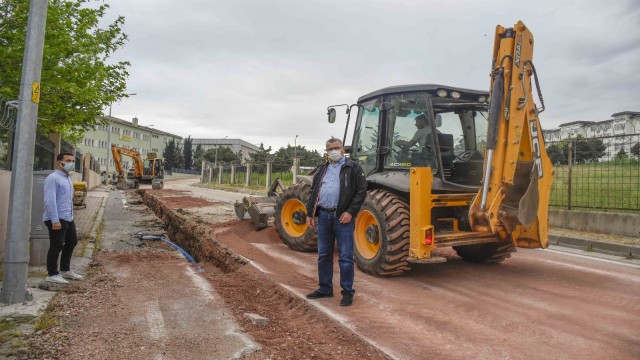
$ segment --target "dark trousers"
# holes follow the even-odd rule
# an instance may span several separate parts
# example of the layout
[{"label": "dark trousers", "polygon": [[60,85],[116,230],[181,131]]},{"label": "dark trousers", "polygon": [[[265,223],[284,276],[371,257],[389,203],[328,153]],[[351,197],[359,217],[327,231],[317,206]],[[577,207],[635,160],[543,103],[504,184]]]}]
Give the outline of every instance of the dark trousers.
[{"label": "dark trousers", "polygon": [[52,221],[44,221],[49,231],[50,246],[48,251],[46,264],[49,277],[58,274],[58,257],[62,251],[60,258],[60,271],[70,271],[70,263],[74,248],[77,244],[77,235],[75,223],[60,219],[61,226],[61,230],[52,230]]},{"label": "dark trousers", "polygon": [[354,276],[354,256],[353,252],[354,242],[354,220],[346,224],[341,224],[335,212],[330,212],[320,209],[318,216],[318,255],[319,291],[326,294],[333,294],[333,288],[332,284],[333,272],[334,245],[337,241],[339,257],[340,281],[340,285],[342,289],[342,294],[348,293],[353,295],[355,291],[353,290]]}]

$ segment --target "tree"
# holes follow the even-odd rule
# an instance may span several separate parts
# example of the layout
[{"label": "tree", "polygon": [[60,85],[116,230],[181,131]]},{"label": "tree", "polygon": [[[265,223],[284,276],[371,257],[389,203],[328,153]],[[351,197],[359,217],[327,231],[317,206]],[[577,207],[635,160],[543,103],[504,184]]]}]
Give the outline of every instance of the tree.
[{"label": "tree", "polygon": [[[285,148],[283,147],[277,150],[273,156],[274,160],[273,170],[278,172],[290,169],[293,165],[294,146],[289,145]],[[300,166],[316,166],[323,162],[323,157],[317,150],[311,151],[308,150],[303,146],[298,145],[296,152],[298,157],[300,157]]]},{"label": "tree", "polygon": [[264,144],[262,142],[258,150],[250,154],[250,159],[252,163],[252,168],[257,172],[266,172],[266,163],[272,160],[273,156],[271,153],[272,149],[270,145],[267,149],[264,148]]},{"label": "tree", "polygon": [[561,150],[560,144],[552,144],[554,145],[550,145],[547,149],[547,153],[549,157],[552,164],[567,164],[567,159],[563,150],[562,148]]},{"label": "tree", "polygon": [[187,169],[191,169],[193,161],[192,142],[191,136],[187,136],[189,137],[185,139],[184,144],[183,152],[184,156],[184,168]]},{"label": "tree", "polygon": [[[205,160],[211,163],[215,163],[217,158],[217,163],[229,163],[233,162],[238,163],[241,161],[241,157],[237,154],[233,152],[230,148],[226,147],[218,147],[216,152],[216,148],[210,148],[205,151],[203,156]],[[217,156],[215,155],[217,151]]]},{"label": "tree", "polygon": [[193,155],[193,168],[199,171],[201,171],[202,165],[201,163],[203,159],[204,151],[201,144],[198,144]]},{"label": "tree", "polygon": [[629,157],[624,148],[624,147],[617,153],[616,158],[617,159],[621,160],[624,159],[628,159]]},{"label": "tree", "polygon": [[[583,163],[596,162],[605,155],[607,147],[601,139],[596,139],[590,138],[586,139],[579,135],[577,138],[569,141],[573,141],[572,156],[572,161],[579,164]],[[564,155],[568,158],[568,146],[564,145]]]},{"label": "tree", "polygon": [[174,139],[170,139],[167,143],[164,150],[163,155],[165,166],[166,169],[178,168],[180,163],[179,158],[182,156],[179,156],[180,152],[178,150],[179,146]]},{"label": "tree", "polygon": [[[120,16],[113,22],[104,26],[104,18],[110,6],[103,2],[97,6],[95,1],[87,0],[49,0],[41,79],[41,94],[39,109],[38,132],[45,134],[58,131],[68,139],[80,139],[83,133],[101,123],[101,116],[104,108],[126,96],[126,81],[129,75],[127,70],[130,65],[129,61],[109,62],[109,58],[126,43],[127,37],[123,32],[124,17]],[[0,4],[0,98],[10,100],[18,98],[29,5],[29,0],[2,0]]]},{"label": "tree", "polygon": [[640,142],[638,143],[636,143],[630,150],[630,151],[633,156],[640,157]]}]

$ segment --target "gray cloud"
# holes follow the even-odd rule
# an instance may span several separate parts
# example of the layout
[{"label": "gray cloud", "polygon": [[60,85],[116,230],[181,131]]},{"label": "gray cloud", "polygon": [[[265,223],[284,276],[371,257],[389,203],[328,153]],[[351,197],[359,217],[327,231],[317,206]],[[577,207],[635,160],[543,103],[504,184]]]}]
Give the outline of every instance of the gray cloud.
[{"label": "gray cloud", "polygon": [[344,123],[330,125],[325,120],[326,106],[339,103],[353,103],[361,95],[386,86],[415,83],[439,83],[487,90],[495,25],[511,26],[521,19],[531,28],[536,41],[534,57],[548,110],[540,117],[544,127],[551,128],[565,121],[607,119],[615,111],[639,111],[640,75],[636,70],[640,52],[640,5],[637,0],[603,2],[594,0],[576,1],[524,1],[507,3],[491,0],[473,1],[365,0],[343,1],[192,1],[110,0],[112,14],[126,16],[125,31],[131,39],[118,56],[133,62],[129,89],[138,95],[114,106],[114,115],[126,118],[138,116],[142,124],[153,124],[158,128],[184,136],[242,138],[253,143],[263,142],[276,148],[290,144],[298,133],[298,143],[320,149],[330,135],[342,136]]}]

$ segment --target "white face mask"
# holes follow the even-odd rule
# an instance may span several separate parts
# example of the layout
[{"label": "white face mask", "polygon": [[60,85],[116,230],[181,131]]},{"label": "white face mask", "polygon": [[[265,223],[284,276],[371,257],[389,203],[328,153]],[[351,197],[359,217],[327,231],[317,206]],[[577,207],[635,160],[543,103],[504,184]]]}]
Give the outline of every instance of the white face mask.
[{"label": "white face mask", "polygon": [[342,159],[343,155],[341,151],[342,150],[332,150],[328,152],[328,157],[329,155],[330,160],[334,161],[338,161]]},{"label": "white face mask", "polygon": [[74,162],[63,162],[62,165],[63,169],[68,173],[74,170],[75,169],[75,165]]}]

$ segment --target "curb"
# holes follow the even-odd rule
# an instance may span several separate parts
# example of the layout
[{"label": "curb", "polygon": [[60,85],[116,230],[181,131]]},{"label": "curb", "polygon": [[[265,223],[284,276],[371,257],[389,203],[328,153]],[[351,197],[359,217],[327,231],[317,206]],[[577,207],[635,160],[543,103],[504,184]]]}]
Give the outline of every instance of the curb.
[{"label": "curb", "polygon": [[[89,235],[90,239],[85,250],[85,252],[82,257],[84,258],[91,259],[93,255],[96,245],[99,239],[97,239],[98,228],[102,222],[105,208],[108,197],[103,198],[95,218],[90,231],[89,230]],[[86,271],[86,266],[82,269]]]},{"label": "curb", "polygon": [[581,250],[601,253],[611,255],[619,256],[634,259],[640,259],[640,246],[609,243],[577,238],[553,235],[549,234],[549,243],[553,245],[572,248]]}]

